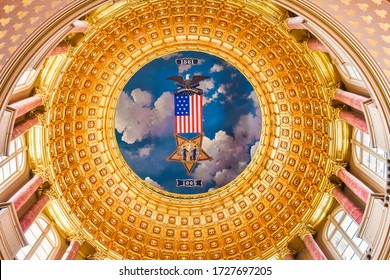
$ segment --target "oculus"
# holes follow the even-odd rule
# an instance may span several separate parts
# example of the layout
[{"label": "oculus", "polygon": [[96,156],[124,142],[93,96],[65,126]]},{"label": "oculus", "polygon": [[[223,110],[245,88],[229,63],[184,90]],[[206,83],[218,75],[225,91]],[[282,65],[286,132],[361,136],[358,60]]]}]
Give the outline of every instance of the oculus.
[{"label": "oculus", "polygon": [[165,191],[180,194],[197,194],[215,190],[233,181],[246,167],[255,153],[259,142],[262,122],[259,101],[250,83],[235,67],[218,57],[201,52],[186,51],[169,54],[149,62],[131,77],[119,97],[115,117],[116,138],[123,157],[132,170],[147,183]]}]

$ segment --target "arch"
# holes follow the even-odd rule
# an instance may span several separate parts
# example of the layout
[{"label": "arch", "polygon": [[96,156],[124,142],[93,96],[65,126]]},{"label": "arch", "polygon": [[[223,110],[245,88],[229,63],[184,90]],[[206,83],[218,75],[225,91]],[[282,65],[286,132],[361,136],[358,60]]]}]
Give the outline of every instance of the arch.
[{"label": "arch", "polygon": [[367,249],[368,245],[365,241],[356,236],[358,231],[359,226],[341,207],[337,207],[328,217],[328,219],[324,227],[323,236],[323,240],[326,246],[329,250],[335,259],[349,260],[353,260],[362,259],[364,255],[364,251]]},{"label": "arch", "polygon": [[13,140],[10,144],[9,156],[0,156],[0,192],[7,188],[11,180],[15,180],[19,175],[21,175],[26,166],[26,152],[27,148],[25,142],[24,136],[23,135]]},{"label": "arch", "polygon": [[25,232],[25,236],[28,242],[28,245],[22,248],[16,255],[16,259],[23,260],[43,260],[54,259],[59,248],[59,235],[52,222],[43,214],[40,214],[28,230]]},{"label": "arch", "polygon": [[370,177],[373,179],[383,188],[385,187],[386,178],[387,176],[386,172],[387,168],[387,153],[383,150],[379,148],[372,148],[370,141],[370,136],[362,131],[358,129],[353,129],[352,146],[352,157],[355,164],[357,168],[366,174],[370,175],[374,175]]}]

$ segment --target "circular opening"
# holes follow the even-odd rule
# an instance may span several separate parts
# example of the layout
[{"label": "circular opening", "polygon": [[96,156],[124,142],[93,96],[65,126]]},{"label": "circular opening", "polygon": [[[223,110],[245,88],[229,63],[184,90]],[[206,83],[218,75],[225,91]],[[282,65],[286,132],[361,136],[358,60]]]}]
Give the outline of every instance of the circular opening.
[{"label": "circular opening", "polygon": [[246,168],[255,152],[260,138],[262,122],[259,101],[250,83],[235,67],[218,57],[201,52],[191,51],[183,51],[170,54],[154,60],[143,67],[129,80],[119,97],[115,117],[115,131],[118,145],[123,157],[132,170],[147,183],[169,192],[179,194],[199,194],[214,190],[227,184],[236,178]]}]

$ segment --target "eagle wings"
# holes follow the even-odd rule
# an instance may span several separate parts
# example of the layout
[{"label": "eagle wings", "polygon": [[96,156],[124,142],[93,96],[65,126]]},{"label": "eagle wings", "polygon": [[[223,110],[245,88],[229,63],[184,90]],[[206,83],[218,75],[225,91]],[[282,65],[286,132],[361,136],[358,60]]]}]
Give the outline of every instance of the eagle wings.
[{"label": "eagle wings", "polygon": [[185,78],[182,76],[175,76],[168,78],[167,79],[167,80],[171,80],[177,82],[178,85],[182,86],[186,89],[192,89],[196,87],[197,87],[199,82],[204,80],[210,78],[210,77],[199,75],[194,75],[191,80],[187,79],[183,79]]}]

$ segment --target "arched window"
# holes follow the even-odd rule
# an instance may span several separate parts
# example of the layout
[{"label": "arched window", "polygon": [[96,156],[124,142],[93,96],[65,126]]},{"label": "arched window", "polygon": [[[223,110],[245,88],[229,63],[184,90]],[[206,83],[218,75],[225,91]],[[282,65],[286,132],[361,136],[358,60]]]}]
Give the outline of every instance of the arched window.
[{"label": "arched window", "polygon": [[16,92],[20,90],[22,88],[29,87],[33,82],[35,78],[37,73],[36,69],[31,68],[27,68],[20,77],[16,85],[14,92]]},{"label": "arched window", "polygon": [[41,214],[35,221],[31,226],[25,233],[25,236],[28,242],[28,245],[22,248],[16,255],[16,259],[23,260],[44,260],[53,259],[58,250],[59,244],[59,239],[58,234],[53,224],[49,221],[47,217]]},{"label": "arched window", "polygon": [[11,179],[15,179],[19,174],[21,174],[25,166],[26,162],[25,157],[26,159],[26,148],[23,136],[20,136],[11,142],[10,145],[9,156],[0,156],[0,190],[4,188]]},{"label": "arched window", "polygon": [[350,260],[357,260],[363,258],[364,252],[368,246],[366,242],[358,237],[356,235],[359,227],[357,223],[340,207],[333,211],[332,215],[328,217],[328,220],[325,226],[324,235],[324,240],[327,247],[328,247],[335,259]]},{"label": "arched window", "polygon": [[373,174],[378,179],[380,183],[384,183],[386,179],[386,167],[387,169],[386,152],[379,148],[372,148],[370,144],[370,139],[369,135],[355,128],[352,144],[353,145],[352,149],[354,156],[354,160],[358,163],[358,167]]}]

